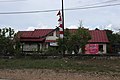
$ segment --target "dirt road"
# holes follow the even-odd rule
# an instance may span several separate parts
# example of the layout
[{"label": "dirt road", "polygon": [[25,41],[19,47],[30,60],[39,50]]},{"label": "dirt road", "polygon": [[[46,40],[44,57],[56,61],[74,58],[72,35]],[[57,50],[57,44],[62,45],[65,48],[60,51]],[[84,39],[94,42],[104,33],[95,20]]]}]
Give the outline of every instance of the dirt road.
[{"label": "dirt road", "polygon": [[86,73],[70,72],[65,71],[61,71],[57,70],[59,71],[55,70],[57,71],[53,70],[39,69],[29,69],[19,70],[17,69],[13,70],[1,69],[0,72],[0,79],[4,79],[15,80],[120,80],[120,74],[105,74],[95,73],[97,74],[93,73],[88,73],[90,72]]}]

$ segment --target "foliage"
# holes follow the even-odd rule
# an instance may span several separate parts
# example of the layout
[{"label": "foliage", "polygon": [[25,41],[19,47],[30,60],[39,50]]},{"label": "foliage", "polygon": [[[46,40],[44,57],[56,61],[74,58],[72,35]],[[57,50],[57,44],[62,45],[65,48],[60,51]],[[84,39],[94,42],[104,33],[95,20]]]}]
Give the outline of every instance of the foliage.
[{"label": "foliage", "polygon": [[50,47],[43,53],[51,55],[58,55],[59,52],[58,51],[55,47]]},{"label": "foliage", "polygon": [[88,30],[87,30],[84,28],[78,28],[78,29],[71,37],[72,47],[73,47],[75,52],[78,53],[80,47],[81,49],[82,47],[82,51],[84,51],[84,46],[87,44],[88,40],[92,39],[91,38],[89,33]]},{"label": "foliage", "polygon": [[14,29],[8,28],[2,28],[4,29],[0,29],[0,55],[13,55],[14,51],[13,44],[14,46],[13,40],[12,42],[12,38],[14,34]]},{"label": "foliage", "polygon": [[10,60],[4,59],[0,59],[0,69],[46,69],[61,70],[69,71],[86,72],[104,72],[109,73],[113,72],[118,73],[120,72],[120,61],[119,59],[113,60],[104,60],[106,59],[102,60],[103,59],[99,60],[91,59],[85,60],[81,60],[65,59],[40,59],[42,60],[36,59],[8,59]]},{"label": "foliage", "polygon": [[108,38],[108,39],[110,42],[108,46],[108,52],[115,52],[113,51],[109,51],[111,50],[111,46],[114,45],[119,44],[120,46],[120,35],[116,33],[114,33],[110,30],[106,30],[106,31]]},{"label": "foliage", "polygon": [[2,35],[2,36],[11,38],[14,37],[14,29],[10,28],[6,28],[6,27],[2,29],[0,29],[0,35]]},{"label": "foliage", "polygon": [[16,41],[14,45],[15,49],[14,48],[15,57],[18,58],[23,58],[25,56],[23,52],[22,54],[22,50],[20,46],[21,46],[21,43],[18,41]]},{"label": "foliage", "polygon": [[82,27],[79,27],[76,31],[72,32],[71,33],[69,29],[66,29],[64,35],[64,39],[62,40],[63,39],[58,39],[59,50],[62,51],[66,51],[66,50],[71,53],[74,49],[75,53],[78,53],[79,49],[82,48],[83,48],[83,52],[84,51],[84,47],[87,43],[89,39],[90,41],[91,37],[88,31],[88,30]]},{"label": "foliage", "polygon": [[107,31],[107,35],[109,40],[111,44],[118,43],[120,43],[120,35],[116,33],[111,33],[113,32],[109,30],[105,30]]}]

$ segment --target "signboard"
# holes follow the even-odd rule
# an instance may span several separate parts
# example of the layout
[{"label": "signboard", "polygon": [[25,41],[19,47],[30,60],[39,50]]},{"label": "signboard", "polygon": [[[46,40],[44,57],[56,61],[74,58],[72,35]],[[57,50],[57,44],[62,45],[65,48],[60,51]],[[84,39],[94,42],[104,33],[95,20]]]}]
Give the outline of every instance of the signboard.
[{"label": "signboard", "polygon": [[98,54],[99,49],[99,45],[97,44],[87,44],[85,48],[86,51],[85,54]]},{"label": "signboard", "polygon": [[50,46],[58,46],[57,42],[50,42]]}]

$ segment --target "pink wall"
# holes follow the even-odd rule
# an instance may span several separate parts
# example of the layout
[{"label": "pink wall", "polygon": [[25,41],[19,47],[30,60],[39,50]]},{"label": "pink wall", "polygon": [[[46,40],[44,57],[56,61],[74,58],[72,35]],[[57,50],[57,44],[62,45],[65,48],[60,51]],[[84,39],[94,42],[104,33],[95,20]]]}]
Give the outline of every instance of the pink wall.
[{"label": "pink wall", "polygon": [[97,44],[87,44],[85,47],[85,51],[86,49],[85,54],[98,54],[99,49],[99,45]]}]

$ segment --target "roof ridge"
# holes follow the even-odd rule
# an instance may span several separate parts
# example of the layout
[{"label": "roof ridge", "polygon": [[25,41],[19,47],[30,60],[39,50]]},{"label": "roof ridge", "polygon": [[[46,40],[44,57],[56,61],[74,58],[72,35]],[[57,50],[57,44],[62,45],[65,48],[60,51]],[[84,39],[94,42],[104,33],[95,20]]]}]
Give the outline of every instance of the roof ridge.
[{"label": "roof ridge", "polygon": [[37,30],[55,30],[53,29],[34,29],[34,31]]},{"label": "roof ridge", "polygon": [[17,31],[20,32],[35,32],[33,31]]}]

